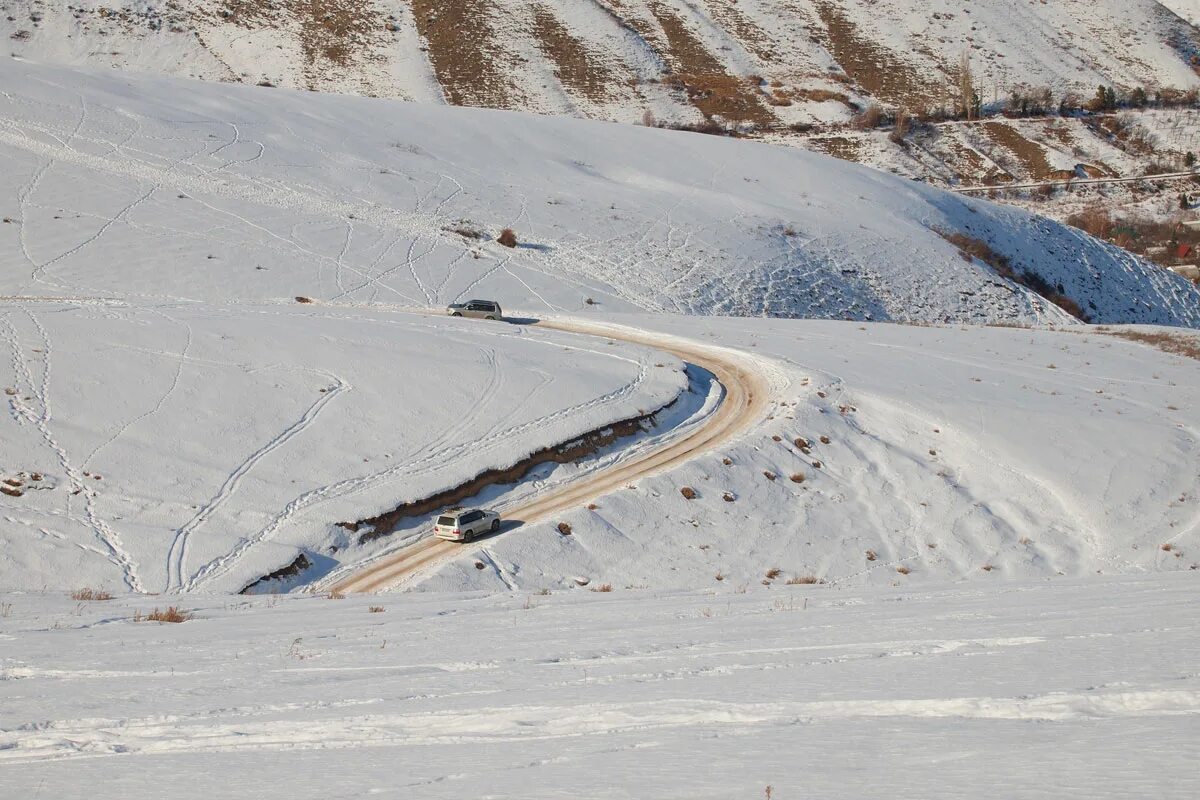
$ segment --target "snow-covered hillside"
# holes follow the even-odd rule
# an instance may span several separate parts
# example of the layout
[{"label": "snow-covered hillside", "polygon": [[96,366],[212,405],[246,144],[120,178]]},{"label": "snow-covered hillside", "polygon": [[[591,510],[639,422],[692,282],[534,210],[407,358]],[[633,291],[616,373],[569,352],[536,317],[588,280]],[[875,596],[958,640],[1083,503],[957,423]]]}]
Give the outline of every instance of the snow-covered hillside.
[{"label": "snow-covered hillside", "polygon": [[375,514],[463,483],[486,469],[509,467],[526,455],[615,422],[641,416],[674,400],[686,383],[678,364],[659,352],[495,323],[483,324],[391,313],[345,312],[309,306],[221,306],[86,300],[67,303],[0,300],[0,341],[7,352],[0,374],[6,409],[0,448],[0,582],[9,589],[84,584],[148,591],[236,591],[303,554],[315,568],[357,537],[333,524]]},{"label": "snow-covered hillside", "polygon": [[[63,63],[145,70],[200,78],[516,109],[635,122],[647,111],[666,121],[693,122],[709,117],[766,126],[848,120],[856,107],[872,100],[911,107],[949,105],[961,53],[969,52],[987,103],[1022,85],[1092,93],[1097,85],[1189,88],[1200,83],[1193,66],[1200,40],[1195,30],[1154,0],[1058,0],[1052,3],[1020,3],[1008,0],[710,0],[696,4],[679,0],[483,0],[345,1],[176,0],[165,4],[126,0],[102,4],[6,0],[0,30],[12,53]],[[1195,20],[1191,0],[1174,0],[1174,9]]]},{"label": "snow-covered hillside", "polygon": [[1161,4],[1175,13],[1195,26],[1200,26],[1200,0],[1160,0]]},{"label": "snow-covered hillside", "polygon": [[[0,151],[7,167],[0,180],[0,272],[7,294],[107,295],[227,301],[307,296],[332,302],[384,302],[434,306],[471,295],[494,295],[507,306],[538,311],[634,310],[891,320],[997,322],[1072,321],[1050,298],[1075,304],[1086,318],[1100,322],[1200,326],[1200,289],[1180,278],[1051,221],[804,152],[690,134],[571,120],[85,71],[0,61]],[[520,246],[503,248],[492,239],[504,226],[515,228]]]},{"label": "snow-covered hillside", "polygon": [[1171,576],[1071,579],[852,593],[821,585],[675,594],[651,592],[407,596],[403,598],[318,598],[198,599],[193,620],[173,626],[133,620],[163,606],[162,597],[79,604],[61,595],[0,595],[0,773],[7,798],[81,797],[103,800],[169,795],[182,800],[254,796],[268,800],[302,797],[537,798],[892,798],[1195,798],[1200,792],[1194,761],[1198,736],[1200,635],[1194,573]]},{"label": "snow-covered hillside", "polygon": [[715,341],[755,354],[777,370],[772,417],[740,441],[598,502],[562,515],[573,535],[559,536],[554,518],[467,550],[419,585],[431,590],[571,588],[580,577],[619,588],[747,587],[803,579],[855,586],[962,578],[995,581],[1016,577],[1191,570],[1200,565],[1200,371],[1195,360],[1097,333],[863,325],[849,323],[641,317],[620,320],[635,327]]}]

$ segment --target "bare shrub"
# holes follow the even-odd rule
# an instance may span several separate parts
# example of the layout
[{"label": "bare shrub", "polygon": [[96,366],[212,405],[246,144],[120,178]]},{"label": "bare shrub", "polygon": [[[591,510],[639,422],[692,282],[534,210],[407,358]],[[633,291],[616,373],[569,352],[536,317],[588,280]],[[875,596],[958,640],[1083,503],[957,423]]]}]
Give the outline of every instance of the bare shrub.
[{"label": "bare shrub", "polygon": [[302,304],[310,304],[314,302],[312,299],[306,296],[295,296],[295,302]]},{"label": "bare shrub", "polygon": [[793,441],[793,443],[798,449],[805,450],[809,448],[810,444],[808,440],[803,437],[796,437]]},{"label": "bare shrub", "polygon": [[872,562],[876,561],[878,557],[877,553],[873,549],[868,549],[865,551],[866,559],[867,561]]},{"label": "bare shrub", "polygon": [[169,623],[181,623],[189,620],[193,618],[191,613],[183,610],[176,606],[170,606],[162,610],[155,608],[144,620],[149,621]]},{"label": "bare shrub", "polygon": [[497,238],[497,242],[503,246],[511,248],[515,248],[517,246],[518,242],[515,232],[510,228],[504,228]]},{"label": "bare shrub", "polygon": [[768,470],[763,472],[765,478],[770,481],[775,481],[778,475]]},{"label": "bare shrub", "polygon": [[866,130],[878,128],[882,122],[883,116],[883,109],[877,104],[872,103],[852,120],[853,125],[860,130]]},{"label": "bare shrub", "polygon": [[719,582],[724,581],[727,576],[719,571],[714,575],[715,580]]},{"label": "bare shrub", "polygon": [[790,477],[790,481],[799,484],[805,482],[806,478],[805,473],[801,472],[795,472]]},{"label": "bare shrub", "polygon": [[786,585],[817,585],[825,582],[824,580],[812,575],[805,575],[803,576],[797,576],[790,578],[786,581]]},{"label": "bare shrub", "polygon": [[71,592],[70,596],[73,600],[80,601],[105,601],[113,599],[113,595],[105,591],[88,588],[83,588]]},{"label": "bare shrub", "polygon": [[1111,235],[1114,225],[1112,218],[1106,209],[1099,207],[1093,207],[1067,217],[1066,223],[1097,238],[1106,239]]},{"label": "bare shrub", "polygon": [[680,489],[680,492],[683,497],[688,500],[694,500],[697,496],[697,492],[691,487],[685,486]]},{"label": "bare shrub", "polygon": [[590,591],[602,593],[608,593],[613,591],[613,585],[606,583],[593,587],[591,587]]},{"label": "bare shrub", "polygon": [[336,600],[340,600],[345,599],[345,594],[338,590],[334,589],[329,591],[327,595],[327,599]]},{"label": "bare shrub", "polygon": [[770,568],[766,573],[766,578],[772,580],[776,579],[781,573],[781,570],[778,568]]},{"label": "bare shrub", "polygon": [[371,613],[381,613],[385,611],[385,608],[381,606],[369,606],[368,610],[370,614]]},{"label": "bare shrub", "polygon": [[560,535],[567,536],[572,534],[572,528],[570,524],[565,522],[561,522],[555,527]]},{"label": "bare shrub", "polygon": [[898,574],[907,575],[911,573],[911,568],[905,565],[902,565],[895,568]]},{"label": "bare shrub", "polygon": [[736,496],[733,492],[727,491],[723,493],[723,500],[726,502],[731,503],[736,500]]},{"label": "bare shrub", "polygon": [[1168,542],[1161,545],[1161,550],[1165,552],[1171,552],[1174,548],[1173,544]]}]

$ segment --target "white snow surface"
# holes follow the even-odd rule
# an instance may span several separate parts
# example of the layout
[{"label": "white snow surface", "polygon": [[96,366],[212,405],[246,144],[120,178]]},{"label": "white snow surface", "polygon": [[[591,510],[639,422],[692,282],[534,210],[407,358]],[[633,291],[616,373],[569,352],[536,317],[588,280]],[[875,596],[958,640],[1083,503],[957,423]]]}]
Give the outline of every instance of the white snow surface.
[{"label": "white snow surface", "polygon": [[346,311],[309,305],[209,305],[94,301],[69,303],[0,300],[0,377],[6,413],[0,421],[0,480],[17,481],[19,496],[0,495],[0,584],[10,588],[87,585],[150,591],[236,591],[263,575],[294,561],[301,551],[317,568],[331,562],[327,554],[355,543],[349,532],[333,525],[368,517],[460,484],[488,469],[509,467],[527,454],[671,403],[686,384],[680,363],[660,352],[513,325],[367,310]]},{"label": "white snow surface", "polygon": [[[985,241],[1019,273],[1032,273],[1097,322],[1200,326],[1200,289],[1184,279],[1055,222],[807,152],[693,134],[476,109],[463,109],[43,66],[11,59],[0,61],[0,215],[0,290],[10,294],[139,297],[220,301],[306,296],[339,303],[383,302],[432,307],[469,296],[493,296],[506,306],[539,312],[595,310],[963,322],[1070,322],[1058,306],[962,254],[934,229]],[[491,241],[503,227],[515,228],[521,245],[511,250]],[[453,230],[481,232],[483,239],[466,238]]]},{"label": "white snow surface", "polygon": [[1200,26],[1200,0],[1160,0],[1161,4],[1175,13],[1195,26]]},{"label": "white snow surface", "polygon": [[[553,520],[512,531],[460,556],[417,584],[427,590],[571,587],[577,577],[621,587],[749,586],[803,579],[853,586],[967,578],[990,581],[1019,577],[1195,570],[1200,564],[1200,371],[1195,360],[1086,329],[936,328],[815,321],[633,317],[615,320],[630,326],[714,342],[755,354],[773,375],[772,416],[734,445],[697,459],[563,516],[573,535],[559,536]],[[695,489],[697,499],[684,499],[682,487]]]},{"label": "white snow surface", "polygon": [[839,797],[868,798],[1193,798],[1200,793],[1195,761],[1200,734],[1200,621],[1195,600],[1196,573],[1044,580],[853,592],[829,586],[782,586],[689,593],[643,591],[409,595],[404,598],[197,598],[193,620],[176,625],[139,621],[163,599],[125,596],[104,603],[78,603],[54,594],[0,594],[0,772],[7,797],[86,797],[103,800],[164,795],[180,800],[243,797],[535,798],[764,798]]}]

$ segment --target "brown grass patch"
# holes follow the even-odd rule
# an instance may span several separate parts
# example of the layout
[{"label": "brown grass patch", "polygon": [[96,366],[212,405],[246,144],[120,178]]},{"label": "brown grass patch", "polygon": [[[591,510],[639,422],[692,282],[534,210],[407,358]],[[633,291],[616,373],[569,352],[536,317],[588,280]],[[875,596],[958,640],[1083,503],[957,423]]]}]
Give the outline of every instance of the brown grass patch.
[{"label": "brown grass patch", "polygon": [[876,561],[878,557],[877,553],[871,549],[865,550],[866,560],[872,562]]},{"label": "brown grass patch", "polygon": [[539,5],[534,8],[534,20],[533,31],[538,47],[555,66],[555,72],[564,87],[598,103],[611,97],[611,87],[616,84],[616,77],[605,63],[606,53],[591,51],[583,41],[572,35],[549,6]]},{"label": "brown grass patch", "polygon": [[696,499],[697,493],[692,487],[686,486],[680,489],[680,493],[685,499],[690,500]]},{"label": "brown grass patch", "polygon": [[572,527],[569,523],[561,522],[555,527],[560,535],[567,536],[572,534]]},{"label": "brown grass patch", "polygon": [[381,613],[385,611],[385,608],[381,606],[369,606],[368,610],[370,614],[371,613]]},{"label": "brown grass patch", "polygon": [[1095,329],[1100,333],[1155,347],[1167,353],[1200,360],[1200,338],[1183,333],[1153,332],[1130,330],[1123,330],[1102,327]]},{"label": "brown grass patch", "polygon": [[105,591],[88,588],[83,588],[72,591],[70,596],[73,600],[80,601],[105,601],[113,599],[113,595]]},{"label": "brown grass patch", "polygon": [[767,579],[772,580],[776,579],[781,573],[781,569],[777,568],[772,568],[767,571],[765,575]]},{"label": "brown grass patch", "polygon": [[984,131],[994,142],[1013,154],[1029,178],[1035,180],[1048,180],[1056,177],[1056,172],[1047,160],[1044,147],[1026,138],[1012,126],[1003,122],[985,122],[983,126]]},{"label": "brown grass patch", "polygon": [[327,595],[327,599],[334,600],[340,600],[345,599],[345,594],[338,590],[331,590]]},{"label": "brown grass patch", "polygon": [[613,591],[612,584],[605,583],[594,587],[590,587],[590,591],[602,593],[608,593]]},{"label": "brown grass patch", "polygon": [[517,246],[518,242],[515,232],[510,228],[504,228],[497,238],[497,242],[503,246],[510,248],[514,248]]},{"label": "brown grass patch", "polygon": [[825,580],[812,575],[805,575],[803,576],[797,576],[790,578],[786,581],[786,585],[816,585],[825,583]]},{"label": "brown grass patch", "polygon": [[813,0],[813,4],[826,30],[826,37],[830,51],[844,71],[869,94],[889,103],[913,107],[924,102],[932,93],[931,88],[899,54],[877,44],[871,37],[860,32],[857,26],[841,9],[841,4],[825,0]]},{"label": "brown grass patch", "polygon": [[506,108],[521,107],[521,100],[508,76],[514,67],[511,48],[502,40],[498,40],[492,20],[497,8],[485,0],[412,0],[411,6],[419,34],[428,43],[428,56],[448,102],[454,105]]},{"label": "brown grass patch", "polygon": [[189,620],[193,618],[192,614],[176,606],[171,606],[161,610],[156,608],[148,615],[144,619],[148,621],[170,623],[181,623]]},{"label": "brown grass patch", "polygon": [[749,86],[745,79],[728,74],[720,60],[710,52],[670,6],[651,0],[648,7],[666,37],[668,50],[666,59],[676,73],[665,82],[685,91],[690,102],[707,118],[718,116],[728,121],[768,124],[776,119],[763,103],[757,90]]},{"label": "brown grass patch", "polygon": [[901,566],[896,567],[896,572],[902,575],[907,575],[911,573],[911,568],[902,564]]}]

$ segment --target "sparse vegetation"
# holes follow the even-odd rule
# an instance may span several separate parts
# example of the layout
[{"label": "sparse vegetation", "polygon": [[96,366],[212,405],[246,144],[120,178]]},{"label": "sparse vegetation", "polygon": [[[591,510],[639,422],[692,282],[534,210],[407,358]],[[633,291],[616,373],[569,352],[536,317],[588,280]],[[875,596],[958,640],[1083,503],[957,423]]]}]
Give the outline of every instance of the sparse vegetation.
[{"label": "sparse vegetation", "polygon": [[[181,623],[192,619],[193,615],[189,612],[183,610],[177,606],[171,606],[161,610],[156,608],[148,615],[143,620],[147,621],[169,623]],[[140,621],[137,616],[135,616],[135,621]]]},{"label": "sparse vegetation", "polygon": [[776,481],[777,475],[773,472],[766,469],[763,473],[764,477],[769,481]]},{"label": "sparse vegetation", "polygon": [[683,497],[688,500],[692,500],[697,497],[697,493],[692,487],[687,486],[680,488],[680,492]]},{"label": "sparse vegetation", "polygon": [[896,568],[896,572],[902,575],[907,575],[911,573],[911,568],[905,565],[901,565]]},{"label": "sparse vegetation", "polygon": [[602,593],[609,593],[613,591],[612,585],[608,583],[604,583],[590,588],[590,591]]},{"label": "sparse vegetation", "polygon": [[302,304],[310,304],[314,302],[312,299],[306,296],[295,296],[295,302]]},{"label": "sparse vegetation", "polygon": [[781,573],[781,570],[778,568],[772,568],[767,571],[765,575],[767,579],[772,580],[776,579]]},{"label": "sparse vegetation", "polygon": [[876,552],[872,549],[867,549],[865,552],[867,562],[873,562],[877,560],[878,556]]},{"label": "sparse vegetation", "polygon": [[799,484],[805,482],[806,476],[804,472],[795,472],[790,477],[790,481]]},{"label": "sparse vegetation", "polygon": [[1151,332],[1100,327],[1095,330],[1104,334],[1155,347],[1165,352],[1190,358],[1200,360],[1200,338],[1183,333]]},{"label": "sparse vegetation", "polygon": [[556,528],[559,534],[564,536],[568,536],[572,534],[572,527],[569,523],[565,522],[561,522],[557,524]]},{"label": "sparse vegetation", "polygon": [[385,611],[385,607],[373,605],[368,608],[369,613],[381,613]]},{"label": "sparse vegetation", "polygon": [[786,582],[787,585],[816,585],[825,583],[824,579],[819,578],[813,575],[805,575],[801,576],[796,576],[789,578]]},{"label": "sparse vegetation", "polygon": [[327,599],[336,600],[340,600],[345,599],[345,594],[338,590],[334,589],[329,591],[327,595]]},{"label": "sparse vegetation", "polygon": [[501,245],[510,248],[514,248],[519,244],[515,233],[511,228],[504,228],[497,238],[497,242]]},{"label": "sparse vegetation", "polygon": [[71,592],[70,596],[73,600],[80,601],[105,601],[113,599],[113,595],[105,591],[88,588],[82,588]]}]

